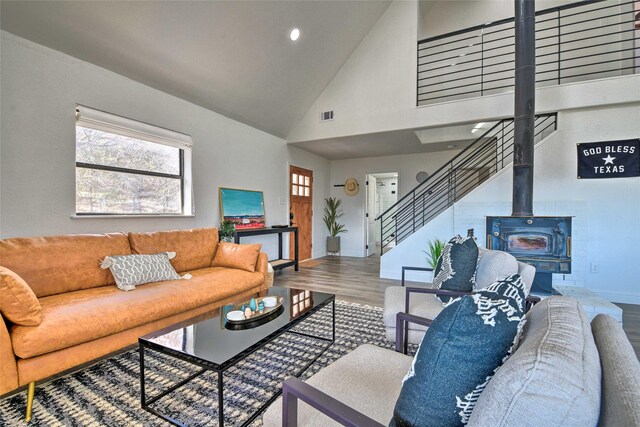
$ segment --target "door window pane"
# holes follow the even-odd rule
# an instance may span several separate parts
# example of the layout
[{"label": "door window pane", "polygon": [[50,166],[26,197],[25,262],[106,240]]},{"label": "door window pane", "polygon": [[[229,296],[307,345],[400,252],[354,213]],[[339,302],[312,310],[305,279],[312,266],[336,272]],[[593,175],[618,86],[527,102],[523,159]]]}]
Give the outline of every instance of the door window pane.
[{"label": "door window pane", "polygon": [[292,173],[292,183],[294,184],[298,184],[298,175],[294,173],[293,175]]}]

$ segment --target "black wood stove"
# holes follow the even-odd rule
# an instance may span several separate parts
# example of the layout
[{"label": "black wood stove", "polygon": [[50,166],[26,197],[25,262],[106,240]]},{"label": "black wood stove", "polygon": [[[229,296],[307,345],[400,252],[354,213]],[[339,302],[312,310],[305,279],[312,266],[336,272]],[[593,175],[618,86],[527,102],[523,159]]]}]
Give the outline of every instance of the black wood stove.
[{"label": "black wood stove", "polygon": [[552,274],[571,274],[571,233],[572,217],[504,217],[498,216],[496,217],[487,217],[486,222],[487,237],[486,244],[487,249],[501,250],[511,254],[520,261],[532,265],[536,268],[536,275],[532,288],[532,292],[544,294],[553,294],[552,281]]}]

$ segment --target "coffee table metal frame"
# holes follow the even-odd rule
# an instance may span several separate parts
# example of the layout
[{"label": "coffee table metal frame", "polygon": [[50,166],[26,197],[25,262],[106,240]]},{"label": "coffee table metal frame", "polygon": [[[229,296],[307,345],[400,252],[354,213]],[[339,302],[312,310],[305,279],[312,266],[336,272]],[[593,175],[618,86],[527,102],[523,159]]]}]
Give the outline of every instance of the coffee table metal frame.
[{"label": "coffee table metal frame", "polygon": [[[309,310],[279,329],[266,336],[262,339],[221,364],[216,363],[172,349],[145,339],[143,337],[139,338],[140,371],[141,408],[177,426],[183,426],[187,425],[150,407],[154,403],[208,371],[217,372],[218,407],[219,427],[224,426],[224,404],[223,400],[224,390],[223,375],[225,371],[278,337],[287,332],[323,341],[327,343],[320,353],[293,375],[298,377],[308,369],[335,341],[335,330],[336,326],[335,317],[335,295],[331,295],[327,300]],[[202,368],[202,369],[173,385],[166,390],[151,398],[147,397],[145,389],[145,370],[144,366],[145,348],[185,361]],[[329,304],[332,303],[332,337],[328,338],[291,330],[294,327]],[[246,420],[242,425],[243,427],[248,425],[253,421],[272,403],[283,393],[281,387],[275,394]]]}]

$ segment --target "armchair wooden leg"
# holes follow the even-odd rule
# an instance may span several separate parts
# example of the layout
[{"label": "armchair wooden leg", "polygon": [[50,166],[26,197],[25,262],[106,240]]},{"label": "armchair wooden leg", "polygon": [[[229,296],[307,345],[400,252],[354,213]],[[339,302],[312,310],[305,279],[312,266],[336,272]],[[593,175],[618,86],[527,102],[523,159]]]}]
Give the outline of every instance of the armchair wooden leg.
[{"label": "armchair wooden leg", "polygon": [[28,422],[31,420],[32,416],[32,410],[33,402],[35,391],[35,382],[31,382],[28,387],[26,414],[25,421]]}]

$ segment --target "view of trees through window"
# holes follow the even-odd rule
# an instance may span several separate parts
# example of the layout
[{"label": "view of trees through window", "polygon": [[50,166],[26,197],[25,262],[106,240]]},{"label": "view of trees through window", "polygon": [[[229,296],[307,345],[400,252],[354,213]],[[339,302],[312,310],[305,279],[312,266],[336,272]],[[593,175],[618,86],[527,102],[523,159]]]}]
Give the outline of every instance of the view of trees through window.
[{"label": "view of trees through window", "polygon": [[84,214],[182,214],[181,149],[173,147],[76,125],[76,213]]}]

